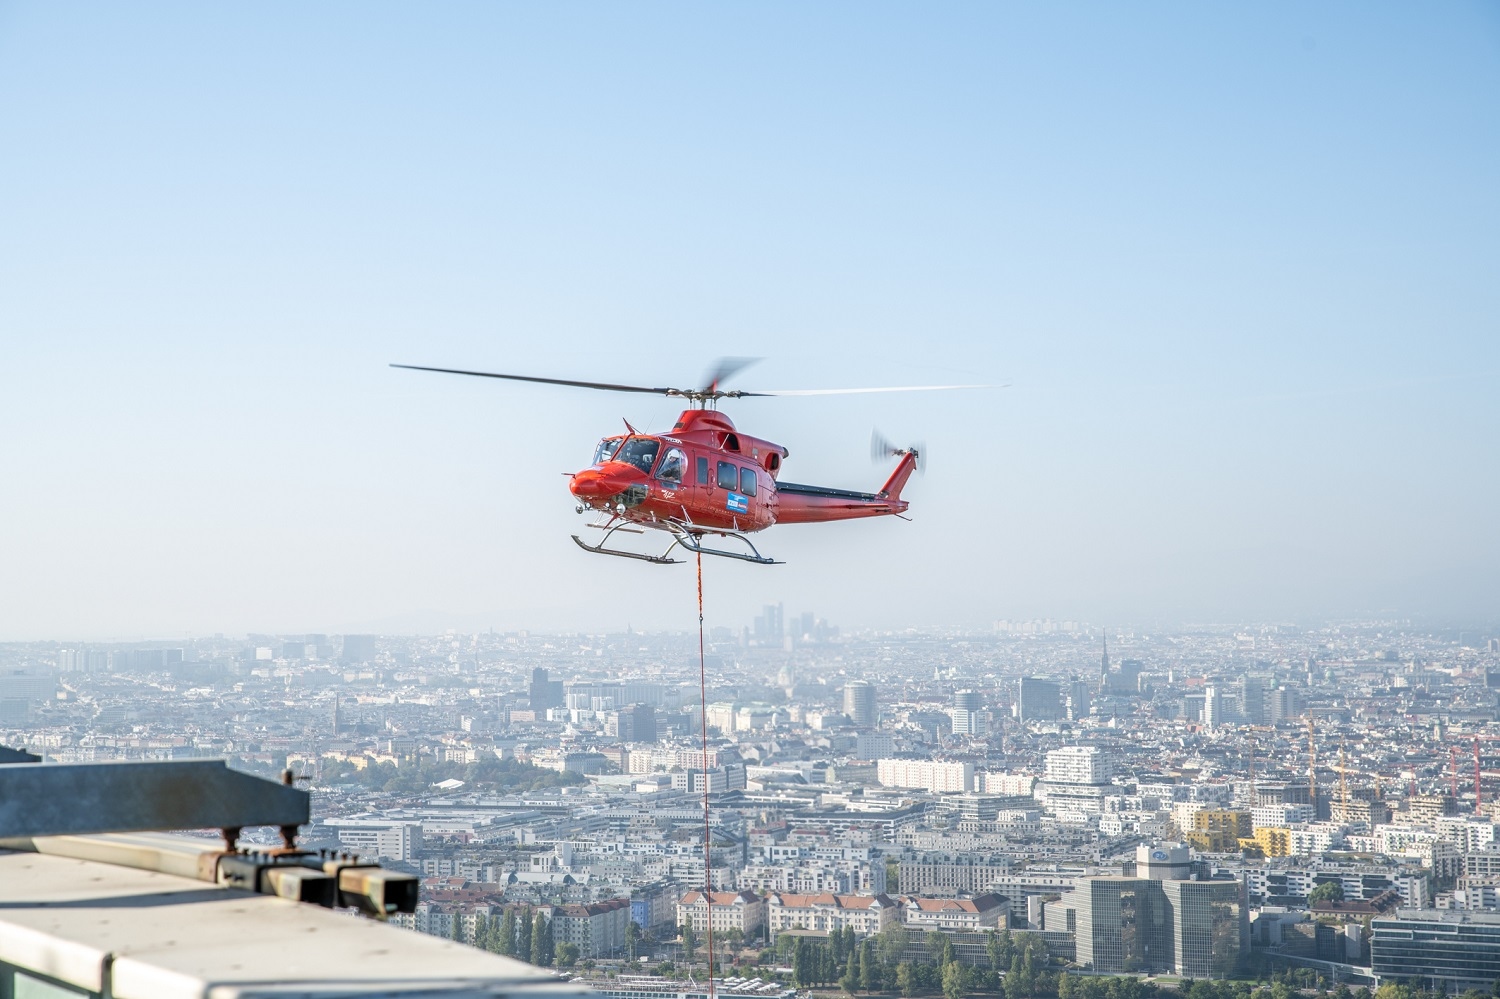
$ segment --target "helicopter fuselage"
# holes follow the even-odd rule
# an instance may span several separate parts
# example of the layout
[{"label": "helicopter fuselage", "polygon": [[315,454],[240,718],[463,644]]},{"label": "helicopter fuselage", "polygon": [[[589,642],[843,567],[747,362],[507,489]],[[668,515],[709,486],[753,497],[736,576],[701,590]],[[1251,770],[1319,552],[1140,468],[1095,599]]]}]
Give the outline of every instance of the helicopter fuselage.
[{"label": "helicopter fuselage", "polygon": [[902,514],[909,506],[899,495],[916,464],[916,452],[904,453],[895,471],[878,492],[871,493],[779,482],[779,475],[789,452],[781,445],[740,433],[727,416],[713,409],[686,409],[668,434],[627,433],[601,440],[592,465],[571,475],[570,488],[582,511],[598,511],[618,520],[690,534],[729,532],[744,534],[759,531],[778,523],[819,522]]}]

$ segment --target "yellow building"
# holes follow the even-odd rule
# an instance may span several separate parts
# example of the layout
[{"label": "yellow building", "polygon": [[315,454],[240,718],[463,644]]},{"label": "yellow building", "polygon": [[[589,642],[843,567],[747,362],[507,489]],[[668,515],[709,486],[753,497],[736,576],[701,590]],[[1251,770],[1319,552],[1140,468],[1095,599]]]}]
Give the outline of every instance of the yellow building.
[{"label": "yellow building", "polygon": [[1256,829],[1253,836],[1240,839],[1243,847],[1258,849],[1264,857],[1277,857],[1290,856],[1291,846],[1289,829],[1276,827],[1262,827]]},{"label": "yellow building", "polygon": [[1252,836],[1253,830],[1250,812],[1234,810],[1201,810],[1193,815],[1194,829],[1184,832],[1184,839],[1202,852],[1226,853],[1240,850],[1239,840]]}]

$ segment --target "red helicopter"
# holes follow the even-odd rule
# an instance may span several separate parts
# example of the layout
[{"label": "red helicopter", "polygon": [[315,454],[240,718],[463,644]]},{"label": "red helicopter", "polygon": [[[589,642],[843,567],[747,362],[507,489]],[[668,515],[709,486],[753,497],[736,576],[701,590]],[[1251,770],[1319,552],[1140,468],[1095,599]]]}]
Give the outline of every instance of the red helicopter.
[{"label": "red helicopter", "polygon": [[[777,524],[822,522],[904,514],[909,505],[900,494],[921,458],[918,447],[895,448],[875,437],[871,447],[874,457],[900,457],[895,469],[877,492],[869,493],[778,481],[788,451],[784,446],[741,433],[716,406],[721,399],[987,388],[1004,386],[955,385],[813,390],[751,391],[721,389],[719,385],[755,359],[723,359],[702,389],[687,389],[637,386],[399,364],[395,368],[681,398],[691,403],[667,434],[644,434],[625,422],[627,432],[600,440],[590,467],[570,475],[570,490],[578,501],[577,512],[601,515],[591,526],[606,532],[596,546],[573,534],[573,540],[586,551],[662,564],[679,564],[670,554],[677,549],[764,564],[781,564],[761,554],[747,535]],[[660,556],[606,547],[615,532],[643,534],[648,529],[668,532],[674,540]],[[747,552],[728,551],[704,546],[706,536],[722,536],[745,544]]]}]

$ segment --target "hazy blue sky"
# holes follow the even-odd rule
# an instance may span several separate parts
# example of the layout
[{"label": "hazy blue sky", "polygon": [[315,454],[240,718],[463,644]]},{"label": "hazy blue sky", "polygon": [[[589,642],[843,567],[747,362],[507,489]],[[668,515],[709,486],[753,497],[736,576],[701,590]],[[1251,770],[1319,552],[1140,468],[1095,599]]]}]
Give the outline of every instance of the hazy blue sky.
[{"label": "hazy blue sky", "polygon": [[786,566],[710,565],[709,623],[739,626],[774,599],[849,626],[970,625],[1034,615],[1122,623],[1379,613],[1500,618],[1500,8],[1493,4],[110,4],[0,3],[0,638],[165,636],[213,631],[693,626],[692,572],[583,555],[567,537],[581,526],[559,473],[581,467],[620,419],[664,429],[674,403],[392,371],[389,361],[652,383],[693,383],[719,354],[764,356],[739,385],[781,388],[965,380],[1013,382],[1003,393],[744,401],[728,409],[741,427],[789,446],[788,480],[866,488],[886,473],[867,464],[870,427],[929,444],[932,471],[909,488],[915,520],[772,529],[762,541]]}]

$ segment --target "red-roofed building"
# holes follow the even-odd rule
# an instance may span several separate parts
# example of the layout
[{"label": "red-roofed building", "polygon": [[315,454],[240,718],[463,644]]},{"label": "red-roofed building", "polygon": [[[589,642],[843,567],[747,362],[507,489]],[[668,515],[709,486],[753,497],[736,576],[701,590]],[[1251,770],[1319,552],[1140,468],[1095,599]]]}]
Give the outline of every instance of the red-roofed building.
[{"label": "red-roofed building", "polygon": [[824,893],[808,895],[772,892],[767,898],[767,911],[770,929],[773,934],[792,929],[801,929],[822,932],[840,931],[849,926],[859,938],[876,934],[887,925],[900,921],[898,904],[886,895],[839,895]]},{"label": "red-roofed building", "polygon": [[914,897],[900,898],[904,921],[909,928],[920,930],[935,930],[949,932],[978,932],[997,927],[1009,919],[1009,903],[1007,899],[995,894],[985,894],[969,899]]},{"label": "red-roofed building", "polygon": [[712,921],[712,928],[717,933],[732,929],[739,930],[747,938],[753,937],[766,923],[766,900],[749,891],[730,892],[724,891],[709,892],[706,900],[703,892],[689,891],[682,896],[677,906],[677,925],[691,924],[696,934],[704,934]]}]

